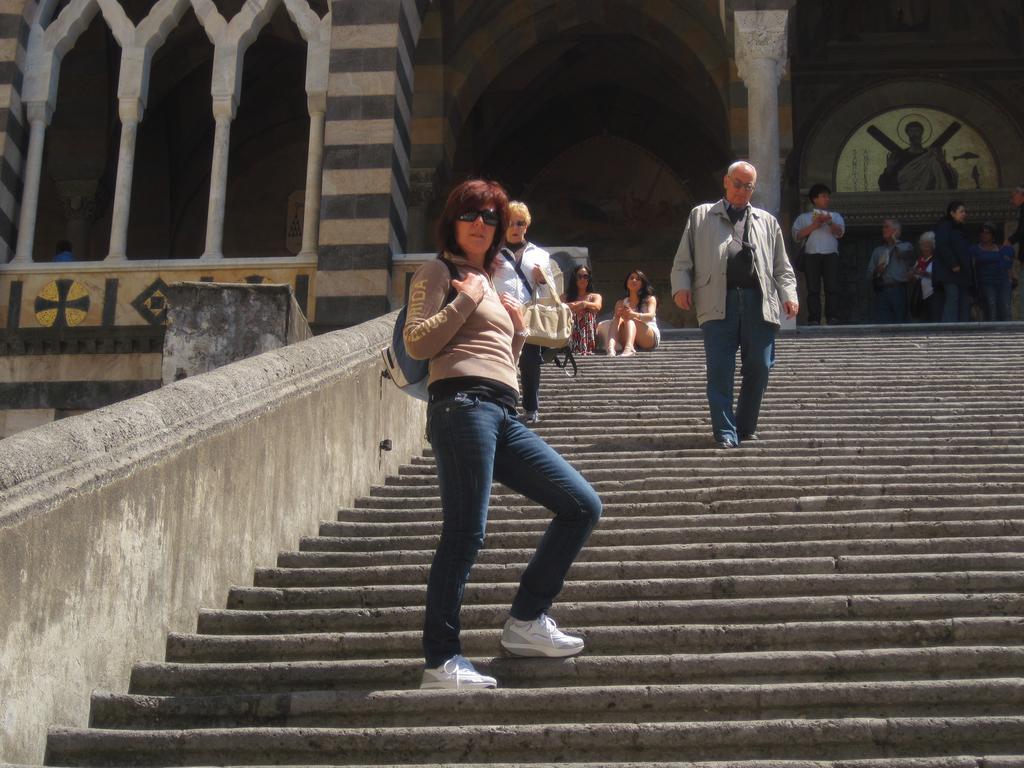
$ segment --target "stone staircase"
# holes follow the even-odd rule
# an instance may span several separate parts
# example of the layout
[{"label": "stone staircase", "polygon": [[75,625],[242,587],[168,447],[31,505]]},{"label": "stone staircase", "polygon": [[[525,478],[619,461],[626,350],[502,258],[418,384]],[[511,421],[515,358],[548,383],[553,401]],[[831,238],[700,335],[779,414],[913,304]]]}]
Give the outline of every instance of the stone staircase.
[{"label": "stone staircase", "polygon": [[440,512],[430,455],[416,459],[367,496],[255,575],[254,586],[232,588],[225,610],[202,610],[196,633],[169,636],[166,661],[136,664],[128,694],[94,692],[89,729],[52,729],[47,750],[48,765],[482,764],[677,765],[732,768],[1008,768],[1024,764],[1024,329],[1003,328],[852,335],[811,333],[782,337],[756,443],[728,452],[713,450],[704,395],[703,350],[698,336],[678,333],[656,352],[631,359],[585,358],[576,381],[545,369],[540,433],[580,468],[605,500],[604,513],[551,615],[587,638],[586,654],[566,661],[499,657],[498,635],[521,570],[548,520],[545,511],[496,485],[487,540],[466,592],[463,620],[465,653],[502,685],[497,691],[419,691],[422,603]]}]

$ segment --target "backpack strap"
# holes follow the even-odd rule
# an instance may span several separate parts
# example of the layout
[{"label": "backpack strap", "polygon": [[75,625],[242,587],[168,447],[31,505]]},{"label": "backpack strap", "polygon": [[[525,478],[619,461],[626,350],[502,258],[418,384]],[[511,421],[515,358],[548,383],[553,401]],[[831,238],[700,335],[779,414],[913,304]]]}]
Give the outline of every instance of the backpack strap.
[{"label": "backpack strap", "polygon": [[529,281],[523,271],[519,262],[517,262],[513,253],[508,247],[501,249],[501,254],[513,267],[519,277],[523,282],[530,297],[533,298],[533,289]]},{"label": "backpack strap", "polygon": [[446,306],[452,302],[456,298],[458,291],[451,284],[452,281],[461,279],[461,276],[456,265],[451,261],[443,256],[438,255],[438,259],[444,263],[448,269],[450,277],[450,284],[448,293],[442,306]]}]

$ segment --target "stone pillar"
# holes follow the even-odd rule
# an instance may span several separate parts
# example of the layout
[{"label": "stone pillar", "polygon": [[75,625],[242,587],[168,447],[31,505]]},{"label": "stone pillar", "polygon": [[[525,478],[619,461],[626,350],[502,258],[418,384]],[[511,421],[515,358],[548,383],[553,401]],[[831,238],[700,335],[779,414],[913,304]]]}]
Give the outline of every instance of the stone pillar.
[{"label": "stone pillar", "polygon": [[436,247],[430,231],[431,208],[438,196],[438,179],[435,169],[414,168],[410,170],[407,227],[408,234],[407,251],[411,253],[431,251]]},{"label": "stone pillar", "polygon": [[758,206],[777,215],[780,209],[781,195],[781,169],[778,88],[787,62],[787,45],[786,32],[788,10],[770,11],[738,11],[734,12],[735,26],[735,54],[737,69],[746,86],[748,94],[747,105],[750,161],[757,167],[758,177],[754,201]]},{"label": "stone pillar", "polygon": [[142,102],[137,99],[120,99],[119,104],[119,114],[121,122],[121,136],[112,217],[110,241],[107,261],[125,261],[127,257],[127,236],[131,199],[137,132],[142,113]]},{"label": "stone pillar", "polygon": [[28,102],[25,107],[30,127],[30,136],[24,176],[25,180],[20,208],[18,235],[14,264],[28,264],[32,262],[38,203],[46,129],[52,118],[52,107],[46,102]]},{"label": "stone pillar", "polygon": [[62,212],[68,222],[65,237],[72,245],[72,250],[77,260],[89,260],[92,226],[105,202],[105,195],[97,178],[83,180],[64,180],[56,182]]},{"label": "stone pillar", "polygon": [[202,256],[202,260],[217,260],[223,258],[222,246],[226,201],[226,190],[228,175],[228,162],[230,146],[230,130],[235,111],[235,103],[233,99],[214,98],[213,111],[215,119],[215,132],[212,161],[205,250]]},{"label": "stone pillar", "polygon": [[318,254],[320,212],[321,204],[326,104],[326,92],[309,94],[308,98],[310,125],[304,205],[304,214],[302,243],[300,255],[306,256]]}]

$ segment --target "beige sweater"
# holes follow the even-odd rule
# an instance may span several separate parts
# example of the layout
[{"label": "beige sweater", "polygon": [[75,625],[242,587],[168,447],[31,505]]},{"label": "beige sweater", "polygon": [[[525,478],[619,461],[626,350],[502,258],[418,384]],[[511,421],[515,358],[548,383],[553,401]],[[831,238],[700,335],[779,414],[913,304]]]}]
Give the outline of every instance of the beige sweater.
[{"label": "beige sweater", "polygon": [[487,274],[471,265],[463,258],[446,254],[463,276],[474,270],[488,279],[487,291],[479,304],[461,291],[450,304],[441,307],[449,291],[450,279],[448,268],[439,260],[435,259],[422,265],[412,277],[407,315],[403,336],[408,353],[415,359],[429,359],[429,383],[456,377],[477,377],[499,382],[518,392],[517,361],[525,340],[515,335],[513,325]]}]

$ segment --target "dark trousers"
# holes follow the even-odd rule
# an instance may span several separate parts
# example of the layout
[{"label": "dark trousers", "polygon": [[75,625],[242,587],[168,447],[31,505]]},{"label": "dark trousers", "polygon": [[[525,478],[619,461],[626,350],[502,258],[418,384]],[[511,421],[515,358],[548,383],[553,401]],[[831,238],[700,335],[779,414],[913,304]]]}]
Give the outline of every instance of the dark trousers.
[{"label": "dark trousers", "polygon": [[[761,403],[775,358],[775,339],[777,327],[763,320],[762,295],[760,289],[742,289],[730,288],[727,293],[725,319],[706,321],[701,327],[706,355],[707,373],[707,395],[713,432],[716,440],[739,443],[742,435],[756,433]],[[734,383],[737,349],[741,357],[741,390],[734,409]]]},{"label": "dark trousers", "polygon": [[1001,284],[983,283],[978,284],[979,297],[985,321],[1009,321],[1011,317],[1011,284],[1007,281]]},{"label": "dark trousers", "polygon": [[901,324],[907,322],[907,287],[905,283],[886,284],[881,291],[875,290],[873,294],[873,316],[874,322],[882,324]]},{"label": "dark trousers", "polygon": [[825,254],[805,253],[803,259],[803,270],[806,278],[807,294],[807,322],[812,323],[820,322],[822,316],[821,293],[821,283],[824,282],[825,296],[825,307],[829,324],[833,325],[839,323],[838,312],[839,301],[838,292],[839,258],[838,253]]},{"label": "dark trousers", "polygon": [[535,412],[539,410],[539,392],[541,373],[541,367],[543,363],[543,348],[537,345],[527,344],[523,347],[519,360],[519,368],[522,384],[522,403],[524,411]]},{"label": "dark trousers", "polygon": [[969,286],[948,282],[941,283],[944,297],[944,303],[941,321],[945,323],[956,322],[970,322],[972,301]]},{"label": "dark trousers", "polygon": [[460,610],[469,573],[484,540],[492,481],[496,480],[550,510],[554,515],[521,579],[510,612],[513,617],[527,622],[546,612],[562,588],[565,576],[603,511],[601,500],[583,477],[546,442],[517,419],[514,409],[459,392],[453,397],[430,403],[427,414],[427,428],[437,465],[443,517],[441,535],[428,578],[423,644],[427,668],[437,667],[460,652]]}]

